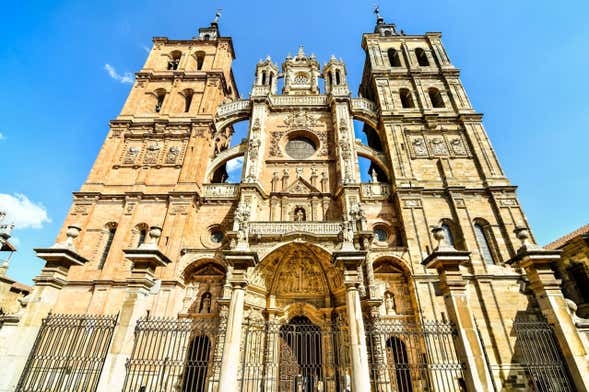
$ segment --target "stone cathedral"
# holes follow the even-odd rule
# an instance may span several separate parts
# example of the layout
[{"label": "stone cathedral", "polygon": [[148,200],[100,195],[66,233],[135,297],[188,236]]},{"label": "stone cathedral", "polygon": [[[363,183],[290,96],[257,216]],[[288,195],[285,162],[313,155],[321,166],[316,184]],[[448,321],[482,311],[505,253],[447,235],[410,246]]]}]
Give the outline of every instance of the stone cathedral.
[{"label": "stone cathedral", "polygon": [[[217,18],[190,40],[157,37],[119,115],[113,121],[87,181],[73,195],[73,202],[55,245],[35,250],[45,264],[18,313],[3,315],[0,330],[0,391],[114,391],[147,392],[176,391],[356,392],[503,391],[586,391],[589,383],[586,331],[571,302],[562,295],[559,277],[550,267],[561,255],[536,245],[515,192],[501,167],[478,113],[472,106],[438,33],[410,36],[377,14],[375,30],[360,37],[366,60],[358,93],[351,92],[345,62],[333,56],[320,59],[301,47],[278,64],[269,57],[255,65],[255,79],[246,99],[239,94],[232,71],[233,39],[221,35]],[[228,182],[231,164],[242,159],[241,181]],[[247,123],[247,138],[235,140],[234,124]],[[361,176],[359,157],[371,162],[367,175]]]}]

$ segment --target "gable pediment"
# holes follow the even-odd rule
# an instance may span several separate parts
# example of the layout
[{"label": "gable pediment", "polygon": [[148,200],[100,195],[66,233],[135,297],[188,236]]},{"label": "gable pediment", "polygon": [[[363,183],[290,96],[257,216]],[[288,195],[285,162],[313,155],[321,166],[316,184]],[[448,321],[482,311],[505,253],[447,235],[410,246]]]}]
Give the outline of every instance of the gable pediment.
[{"label": "gable pediment", "polygon": [[290,184],[286,190],[286,193],[297,195],[306,195],[314,193],[321,193],[316,187],[312,186],[309,182],[299,176],[292,184]]}]

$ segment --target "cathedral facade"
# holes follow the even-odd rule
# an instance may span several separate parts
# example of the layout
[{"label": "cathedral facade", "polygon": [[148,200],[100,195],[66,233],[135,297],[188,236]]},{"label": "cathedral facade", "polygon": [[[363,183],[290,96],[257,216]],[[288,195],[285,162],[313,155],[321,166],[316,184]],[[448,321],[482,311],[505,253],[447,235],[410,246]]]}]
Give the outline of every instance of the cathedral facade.
[{"label": "cathedral facade", "polygon": [[[75,198],[55,245],[35,250],[46,263],[19,312],[6,319],[0,329],[3,391],[456,391],[584,391],[588,382],[586,335],[550,267],[560,253],[536,246],[513,186],[503,171],[482,124],[482,116],[473,108],[438,33],[407,35],[378,15],[374,32],[362,35],[365,63],[358,96],[350,92],[345,63],[333,56],[324,64],[301,48],[278,65],[269,58],[257,64],[250,98],[240,98],[232,73],[233,41],[220,35],[217,19],[192,39],[176,40],[158,36],[119,116],[110,123],[110,129],[91,172]],[[229,166],[243,160],[240,182],[228,183]],[[247,122],[247,138],[233,141],[234,123]],[[369,181],[362,182],[358,157],[369,160]],[[357,137],[364,131],[366,143]]]}]

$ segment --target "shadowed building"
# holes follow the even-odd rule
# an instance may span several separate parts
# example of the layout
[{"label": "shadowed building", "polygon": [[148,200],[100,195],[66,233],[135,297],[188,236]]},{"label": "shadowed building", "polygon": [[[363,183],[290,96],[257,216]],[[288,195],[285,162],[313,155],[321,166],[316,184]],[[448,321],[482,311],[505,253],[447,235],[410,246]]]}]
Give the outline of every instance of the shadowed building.
[{"label": "shadowed building", "polygon": [[[579,334],[550,266],[560,254],[535,246],[514,189],[502,170],[482,124],[482,116],[473,109],[438,34],[407,35],[378,15],[375,31],[361,36],[366,59],[358,97],[350,92],[345,64],[333,56],[323,65],[302,47],[279,64],[268,58],[257,63],[250,98],[240,98],[232,74],[233,42],[219,33],[218,19],[190,40],[154,39],[154,45],[119,116],[110,123],[109,133],[86,182],[76,194],[55,246],[35,250],[46,262],[20,320],[0,328],[2,366],[13,376],[2,381],[2,390],[139,391],[403,391],[584,390],[588,379],[584,336]],[[243,161],[240,183],[227,183],[228,169],[240,157]],[[234,123],[247,121],[248,133],[244,141],[232,140]],[[362,182],[358,157],[370,160],[369,182]],[[366,145],[356,137],[362,132],[366,133]]]}]

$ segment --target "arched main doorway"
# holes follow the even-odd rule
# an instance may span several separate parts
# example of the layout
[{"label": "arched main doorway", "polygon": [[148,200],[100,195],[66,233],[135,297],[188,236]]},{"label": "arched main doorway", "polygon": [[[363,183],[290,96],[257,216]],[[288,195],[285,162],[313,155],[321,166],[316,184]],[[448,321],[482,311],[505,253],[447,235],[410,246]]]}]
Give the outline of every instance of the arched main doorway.
[{"label": "arched main doorway", "polygon": [[189,346],[186,358],[185,370],[183,380],[182,392],[204,392],[206,386],[210,355],[210,350],[211,346],[209,338],[206,336],[200,335],[193,338]]},{"label": "arched main doorway", "polygon": [[312,323],[306,316],[296,316],[289,323],[280,327],[280,361],[279,368],[280,390],[285,391],[310,392],[312,391],[323,390],[324,383],[322,367],[323,367],[321,333],[320,328]]}]

